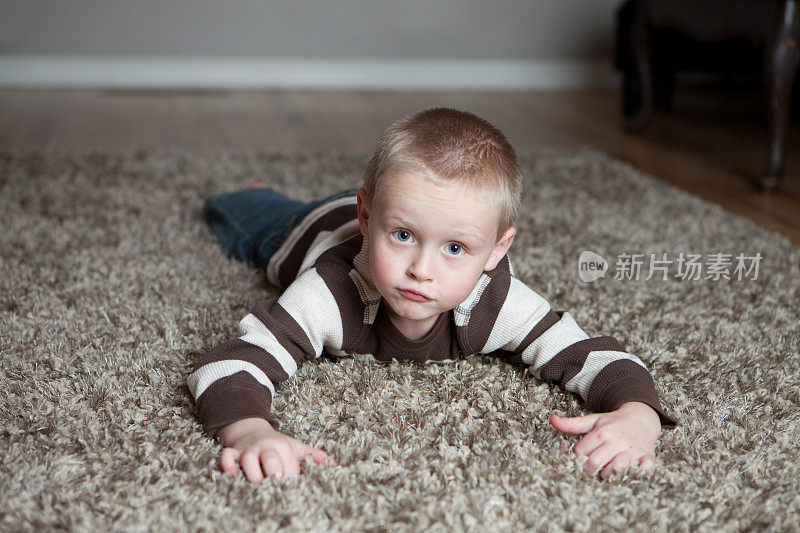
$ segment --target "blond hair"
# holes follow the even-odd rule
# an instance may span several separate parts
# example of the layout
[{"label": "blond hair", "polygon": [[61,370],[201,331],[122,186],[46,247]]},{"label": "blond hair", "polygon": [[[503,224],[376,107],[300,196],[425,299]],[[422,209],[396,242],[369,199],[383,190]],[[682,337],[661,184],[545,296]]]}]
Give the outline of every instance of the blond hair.
[{"label": "blond hair", "polygon": [[522,172],[515,151],[502,132],[487,121],[471,113],[449,108],[430,108],[401,118],[390,125],[384,132],[365,171],[363,184],[369,202],[380,195],[383,182],[390,173],[411,171],[436,183],[458,183],[498,206],[500,212],[497,239],[501,237],[509,227],[513,226],[520,209],[522,181]]}]

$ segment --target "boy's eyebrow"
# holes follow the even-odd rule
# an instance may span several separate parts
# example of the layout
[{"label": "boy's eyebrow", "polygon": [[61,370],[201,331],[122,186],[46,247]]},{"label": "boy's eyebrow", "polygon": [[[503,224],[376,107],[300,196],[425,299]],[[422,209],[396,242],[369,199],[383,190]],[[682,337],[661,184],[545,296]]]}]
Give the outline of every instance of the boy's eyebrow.
[{"label": "boy's eyebrow", "polygon": [[401,226],[405,228],[410,228],[415,225],[409,221],[401,216],[397,215],[391,215],[387,214],[384,219],[387,224]]},{"label": "boy's eyebrow", "polygon": [[473,234],[474,233],[462,233],[462,238],[458,239],[460,241],[464,241],[470,244],[479,246],[484,243],[484,239],[477,233]]},{"label": "boy's eyebrow", "polygon": [[401,216],[399,215],[395,215],[391,213],[386,213],[384,218],[385,218],[387,222],[398,222],[402,224],[408,224],[408,221]]}]

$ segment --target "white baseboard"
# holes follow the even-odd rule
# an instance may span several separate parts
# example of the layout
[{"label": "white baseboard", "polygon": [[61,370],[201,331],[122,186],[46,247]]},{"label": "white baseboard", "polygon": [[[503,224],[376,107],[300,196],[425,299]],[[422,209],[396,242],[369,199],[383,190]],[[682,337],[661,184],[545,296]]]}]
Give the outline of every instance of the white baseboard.
[{"label": "white baseboard", "polygon": [[430,60],[296,59],[152,57],[21,56],[0,55],[0,87],[151,88],[302,89],[474,90],[481,89],[576,89],[614,86],[617,78],[609,62],[532,60],[528,61],[454,60]]}]

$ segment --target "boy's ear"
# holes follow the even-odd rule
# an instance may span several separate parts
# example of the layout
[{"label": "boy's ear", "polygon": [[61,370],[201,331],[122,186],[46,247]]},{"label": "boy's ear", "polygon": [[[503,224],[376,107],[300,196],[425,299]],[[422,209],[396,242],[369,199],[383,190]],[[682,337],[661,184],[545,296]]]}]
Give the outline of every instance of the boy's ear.
[{"label": "boy's ear", "polygon": [[502,237],[497,242],[493,250],[492,251],[484,269],[486,272],[494,269],[502,258],[505,256],[513,241],[516,234],[515,228],[513,226],[508,228]]},{"label": "boy's ear", "polygon": [[365,188],[361,187],[358,191],[357,196],[357,211],[361,234],[366,240],[369,236],[368,224],[369,214],[369,202],[367,198],[367,194]]}]

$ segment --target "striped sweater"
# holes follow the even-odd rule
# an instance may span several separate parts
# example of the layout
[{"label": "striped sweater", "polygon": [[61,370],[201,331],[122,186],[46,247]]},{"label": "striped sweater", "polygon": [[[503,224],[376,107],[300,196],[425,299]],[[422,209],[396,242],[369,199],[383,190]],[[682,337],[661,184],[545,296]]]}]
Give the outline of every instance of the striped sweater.
[{"label": "striped sweater", "polygon": [[241,336],[210,349],[196,364],[187,381],[206,432],[213,437],[224,426],[247,417],[262,417],[275,424],[269,410],[277,387],[295,373],[302,359],[320,356],[323,350],[336,354],[372,354],[377,360],[447,361],[475,354],[494,354],[510,361],[528,365],[537,378],[551,381],[580,396],[593,412],[613,411],[627,401],[642,401],[657,410],[664,426],[674,426],[676,421],[662,410],[651,377],[642,361],[630,354],[611,336],[590,337],[578,326],[569,313],[552,310],[546,300],[515,278],[507,256],[492,270],[482,274],[468,298],[450,312],[440,315],[430,332],[419,340],[410,340],[395,328],[370,277],[368,245],[359,232],[355,197],[344,197],[318,207],[293,229],[267,265],[267,277],[272,284],[285,289],[280,296],[258,302],[239,324]]}]

